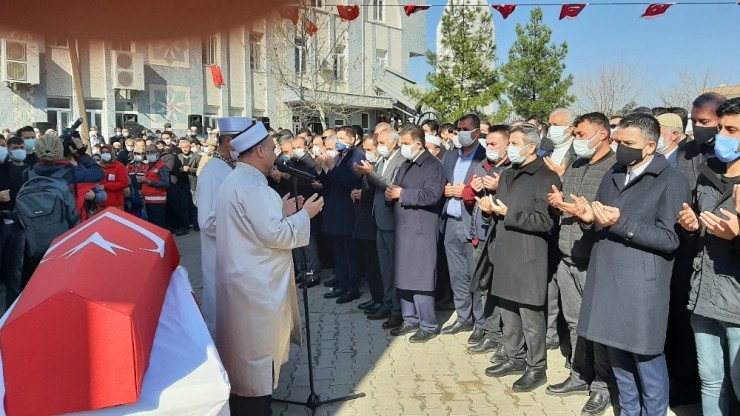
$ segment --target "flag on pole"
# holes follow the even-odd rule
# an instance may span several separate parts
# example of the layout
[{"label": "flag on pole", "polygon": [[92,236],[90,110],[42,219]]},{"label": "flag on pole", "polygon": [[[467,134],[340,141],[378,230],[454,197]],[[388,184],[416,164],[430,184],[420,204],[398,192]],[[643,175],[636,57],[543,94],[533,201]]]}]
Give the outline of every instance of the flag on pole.
[{"label": "flag on pole", "polygon": [[297,25],[299,18],[299,8],[296,6],[289,6],[282,8],[279,12],[282,19],[288,19],[292,21],[294,25]]},{"label": "flag on pole", "polygon": [[216,87],[220,86],[225,85],[225,84],[222,72],[220,66],[216,65],[209,65],[211,70],[213,82]]},{"label": "flag on pole", "polygon": [[355,20],[359,17],[360,10],[359,6],[355,4],[356,5],[337,5],[337,10],[340,17],[342,21],[347,22]]},{"label": "flag on pole", "polygon": [[563,4],[561,10],[560,17],[559,15],[559,20],[563,20],[564,18],[571,19],[575,19],[588,4],[589,3],[583,3],[579,4]]},{"label": "flag on pole", "polygon": [[491,5],[495,10],[499,11],[503,18],[503,19],[507,19],[510,14],[514,12],[516,5],[514,4],[495,4]]},{"label": "flag on pole", "polygon": [[409,16],[421,10],[427,10],[431,7],[428,5],[417,5],[409,4],[403,6],[406,15]]},{"label": "flag on pole", "polygon": [[652,3],[648,7],[641,17],[644,18],[653,18],[658,17],[662,15],[666,12],[668,8],[672,6],[675,3]]},{"label": "flag on pole", "polygon": [[314,23],[309,20],[306,19],[306,33],[310,36],[312,36],[316,34],[318,30],[318,28]]}]

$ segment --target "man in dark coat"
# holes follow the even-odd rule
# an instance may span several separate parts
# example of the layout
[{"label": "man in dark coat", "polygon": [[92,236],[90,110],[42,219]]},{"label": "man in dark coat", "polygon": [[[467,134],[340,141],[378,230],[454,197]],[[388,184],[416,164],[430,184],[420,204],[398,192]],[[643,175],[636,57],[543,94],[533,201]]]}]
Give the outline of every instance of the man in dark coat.
[{"label": "man in dark coat", "polygon": [[194,199],[195,192],[197,185],[197,172],[201,157],[198,153],[192,151],[192,144],[187,140],[180,140],[179,144],[180,148],[180,152],[177,156],[181,164],[181,171],[178,176],[180,179],[179,184],[183,202],[187,208],[187,226],[192,225],[195,231],[199,231],[197,209]]},{"label": "man in dark coat", "polygon": [[336,286],[323,296],[327,298],[337,298],[336,302],[341,304],[353,301],[359,298],[359,286],[355,242],[352,236],[355,222],[355,214],[351,195],[351,191],[360,187],[362,177],[353,170],[352,165],[361,163],[365,158],[363,151],[359,148],[353,146],[355,138],[355,132],[352,127],[346,126],[339,129],[336,138],[336,147],[338,154],[334,157],[324,153],[322,161],[329,171],[321,174],[319,178],[325,187],[325,201],[322,226],[322,231],[331,237],[336,264],[335,272],[336,278]]},{"label": "man in dark coat", "polygon": [[415,332],[409,342],[425,342],[435,337],[438,331],[434,305],[434,296],[436,265],[436,256],[440,209],[440,202],[443,196],[444,176],[442,164],[425,149],[424,134],[419,126],[411,126],[403,129],[400,140],[402,154],[406,159],[399,171],[393,186],[389,187],[385,193],[385,200],[395,205],[395,280],[400,302],[404,323],[390,332],[394,336]]},{"label": "man in dark coat", "polygon": [[500,176],[495,201],[491,195],[481,198],[480,208],[485,213],[493,213],[496,224],[496,242],[493,250],[488,250],[495,268],[491,286],[491,294],[498,297],[503,325],[504,346],[507,358],[486,370],[486,375],[493,377],[524,373],[511,387],[516,392],[531,391],[546,382],[546,322],[544,306],[546,302],[548,283],[548,242],[556,221],[555,211],[549,206],[547,195],[554,187],[559,189],[561,184],[558,175],[550,170],[536,154],[540,141],[540,133],[534,125],[526,123],[511,128],[507,153],[512,165],[510,169],[504,170]]},{"label": "man in dark coat", "polygon": [[478,141],[480,134],[480,119],[474,113],[462,117],[458,122],[459,138],[463,148],[445,153],[443,163],[446,185],[444,190],[446,199],[443,210],[441,226],[444,236],[445,249],[457,317],[456,322],[442,329],[441,334],[454,334],[475,329],[468,340],[468,344],[477,344],[485,335],[485,321],[482,294],[478,292],[471,292],[470,285],[474,267],[473,248],[471,230],[471,211],[462,202],[462,192],[469,181],[475,168],[486,158],[485,149]]},{"label": "man in dark coat", "polygon": [[374,187],[375,191],[373,203],[373,210],[375,222],[377,229],[376,240],[380,269],[384,292],[383,301],[383,307],[373,314],[366,315],[371,320],[386,320],[382,325],[384,329],[394,329],[403,323],[399,300],[395,290],[394,271],[395,215],[393,206],[385,203],[385,191],[393,182],[400,167],[406,159],[401,155],[399,145],[400,136],[396,131],[387,126],[385,128],[377,132],[378,150],[382,159],[374,166],[366,161],[354,168],[357,172],[367,176],[368,183]]},{"label": "man in dark coat", "polygon": [[590,259],[577,333],[590,340],[607,346],[609,357],[619,390],[619,402],[623,415],[661,415],[668,411],[668,375],[663,352],[668,318],[669,294],[674,254],[679,245],[676,220],[683,203],[690,202],[690,192],[687,178],[671,167],[664,157],[655,156],[660,130],[658,122],[651,114],[632,114],[620,121],[616,165],[604,176],[594,202],[584,205],[580,217],[586,224],[595,222],[595,242]]}]

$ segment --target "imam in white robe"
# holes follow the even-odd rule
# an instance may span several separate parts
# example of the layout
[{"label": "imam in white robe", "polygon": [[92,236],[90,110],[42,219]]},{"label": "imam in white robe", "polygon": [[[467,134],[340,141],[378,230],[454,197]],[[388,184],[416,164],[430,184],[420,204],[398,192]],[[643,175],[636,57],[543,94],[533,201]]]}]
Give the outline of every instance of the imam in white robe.
[{"label": "imam in white robe", "polygon": [[203,292],[201,301],[203,315],[212,338],[215,338],[216,318],[216,299],[215,280],[216,258],[216,201],[218,190],[228,175],[232,172],[232,168],[223,160],[216,158],[211,158],[198,176],[198,181],[196,189],[196,199],[198,203],[198,222],[200,229]]},{"label": "imam in white robe", "polygon": [[304,209],[289,217],[284,215],[282,200],[268,185],[265,175],[250,165],[239,162],[223,183],[218,193],[216,205],[217,240],[216,271],[217,324],[216,331],[216,345],[231,382],[233,394],[246,397],[270,396],[277,385],[281,365],[287,361],[290,340],[300,343],[300,326],[291,250],[308,244],[310,235],[310,217]]}]

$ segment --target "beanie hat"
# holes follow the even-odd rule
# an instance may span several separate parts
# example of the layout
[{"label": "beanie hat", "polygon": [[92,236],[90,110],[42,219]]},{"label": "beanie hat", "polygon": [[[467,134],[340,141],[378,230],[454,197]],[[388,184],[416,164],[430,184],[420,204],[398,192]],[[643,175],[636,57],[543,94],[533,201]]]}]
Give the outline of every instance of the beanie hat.
[{"label": "beanie hat", "polygon": [[36,140],[35,147],[35,153],[40,160],[49,161],[56,161],[64,159],[64,153],[62,140],[60,138],[50,135],[43,135],[38,139]]}]

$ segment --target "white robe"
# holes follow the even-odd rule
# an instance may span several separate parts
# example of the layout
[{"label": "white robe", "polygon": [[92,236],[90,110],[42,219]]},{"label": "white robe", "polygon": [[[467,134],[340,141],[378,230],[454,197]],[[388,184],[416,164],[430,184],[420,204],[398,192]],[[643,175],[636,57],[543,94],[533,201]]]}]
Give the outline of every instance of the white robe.
[{"label": "white robe", "polygon": [[289,217],[285,217],[281,199],[268,185],[266,177],[252,166],[239,162],[235,169],[221,185],[216,202],[217,244],[216,267],[217,326],[216,331],[216,345],[230,379],[233,394],[248,397],[271,395],[278,382],[281,365],[287,361],[290,341],[300,342],[300,326],[291,250],[308,244],[310,235],[310,217],[304,209]]},{"label": "white robe", "polygon": [[216,317],[216,299],[215,280],[216,258],[216,201],[218,190],[228,175],[232,172],[232,168],[225,162],[217,158],[212,158],[199,175],[196,190],[196,199],[198,203],[198,222],[200,229],[203,293],[201,302],[203,315],[211,336],[215,339]]}]

